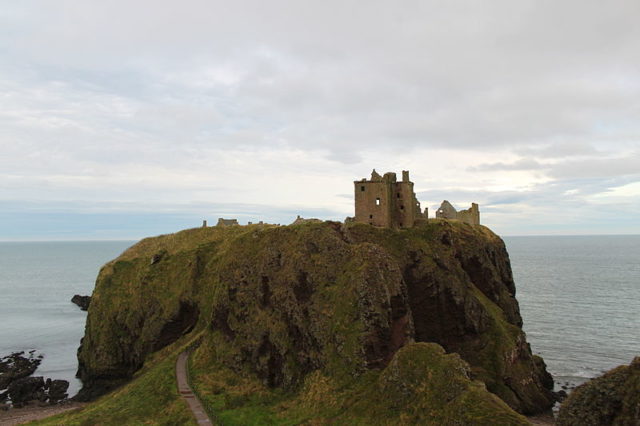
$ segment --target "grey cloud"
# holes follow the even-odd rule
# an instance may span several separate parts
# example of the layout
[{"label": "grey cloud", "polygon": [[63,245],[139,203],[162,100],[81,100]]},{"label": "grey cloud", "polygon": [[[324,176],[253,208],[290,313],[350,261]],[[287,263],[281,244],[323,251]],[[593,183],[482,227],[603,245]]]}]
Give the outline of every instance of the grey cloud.
[{"label": "grey cloud", "polygon": [[[259,172],[277,174],[284,169],[299,171],[295,159],[288,164],[272,160],[282,151],[299,151],[321,159],[315,166],[338,174],[377,157],[399,164],[428,149],[447,149],[484,154],[511,152],[522,158],[512,163],[499,159],[470,167],[466,162],[451,162],[462,172],[483,178],[497,171],[534,171],[553,181],[527,191],[473,194],[462,191],[425,193],[425,199],[437,204],[443,198],[481,201],[487,210],[542,203],[579,204],[587,194],[595,194],[637,178],[639,168],[640,116],[640,27],[636,22],[640,6],[635,0],[610,4],[572,0],[560,3],[547,1],[442,2],[340,1],[310,2],[286,1],[126,1],[92,2],[70,0],[48,3],[26,0],[5,6],[0,14],[0,89],[5,103],[0,110],[0,165],[4,198],[21,193],[44,200],[53,191],[61,198],[92,198],[87,187],[66,182],[43,189],[37,182],[65,175],[92,180],[108,174],[131,173],[128,185],[133,193],[180,199],[211,184],[176,183],[176,188],[150,188],[148,170],[169,170],[176,181],[193,169],[224,175],[248,164],[216,161],[215,151],[265,151]],[[24,177],[18,192],[8,175]],[[462,179],[448,186],[464,189],[469,184]],[[115,200],[120,188],[103,188]],[[433,166],[425,157],[425,168]]]},{"label": "grey cloud", "polygon": [[581,178],[585,179],[633,176],[640,177],[640,153],[633,153],[626,157],[600,158],[591,158],[582,160],[568,161],[564,163],[556,165],[551,172],[551,176],[559,179],[574,178]]},{"label": "grey cloud", "polygon": [[601,153],[590,143],[585,143],[575,141],[577,142],[563,142],[540,146],[531,148],[527,147],[516,149],[515,152],[524,157],[547,158],[557,158],[581,156],[592,156]]},{"label": "grey cloud", "polygon": [[[397,140],[408,148],[415,146],[491,147],[547,143],[556,137],[594,141],[604,133],[594,123],[607,127],[607,134],[636,114],[640,97],[634,62],[639,56],[632,50],[639,35],[635,25],[623,26],[638,8],[630,1],[613,8],[570,2],[552,7],[544,2],[496,2],[493,7],[479,8],[469,1],[467,14],[460,14],[457,7],[435,3],[409,3],[400,8],[389,2],[374,2],[365,8],[348,2],[337,8],[330,2],[302,7],[295,2],[226,4],[216,2],[190,1],[179,7],[169,2],[131,4],[117,1],[104,5],[70,1],[45,12],[59,19],[44,20],[39,28],[14,28],[10,50],[20,57],[50,60],[49,51],[66,58],[64,63],[89,70],[94,62],[110,68],[126,66],[152,79],[146,84],[179,94],[177,101],[192,107],[190,114],[200,117],[209,106],[200,104],[202,86],[194,88],[188,77],[202,68],[201,79],[227,94],[209,101],[226,107],[228,120],[243,119],[263,131],[298,129],[308,137],[286,139],[287,144],[303,148],[321,143],[337,153],[345,150],[340,137],[358,127],[353,143],[377,146]],[[236,73],[237,81],[226,84],[216,80],[216,69]],[[110,89],[135,94],[123,83]],[[576,6],[581,12],[581,19],[573,19]],[[332,139],[318,140],[320,134],[328,134]],[[147,100],[162,105],[165,98]],[[120,24],[116,33],[111,25],[115,20]],[[62,22],[75,23],[63,31]],[[640,132],[636,124],[631,127],[637,136]],[[26,52],[20,56],[14,51],[19,48]],[[44,39],[58,41],[51,46]],[[595,38],[593,26],[600,29]]]},{"label": "grey cloud", "polygon": [[511,170],[538,170],[543,169],[551,167],[550,166],[542,164],[537,161],[532,159],[525,158],[519,160],[512,163],[506,163],[502,162],[482,164],[477,166],[469,167],[468,170],[471,171],[488,171]]}]

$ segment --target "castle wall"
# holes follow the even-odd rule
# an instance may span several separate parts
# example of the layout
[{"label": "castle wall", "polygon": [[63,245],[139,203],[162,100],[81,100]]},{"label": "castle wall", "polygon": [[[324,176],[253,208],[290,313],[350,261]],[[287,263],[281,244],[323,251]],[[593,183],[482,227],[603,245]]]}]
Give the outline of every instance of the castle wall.
[{"label": "castle wall", "polygon": [[355,197],[355,221],[382,227],[404,228],[413,226],[416,218],[423,217],[413,190],[413,184],[409,179],[409,171],[402,171],[402,181],[397,182],[395,173],[386,173],[383,177],[373,170],[371,180],[354,181]]},{"label": "castle wall", "polygon": [[[402,181],[397,182],[395,173],[386,173],[382,177],[373,169],[370,180],[364,179],[354,182],[355,215],[352,221],[364,223],[380,227],[399,228],[406,228],[413,227],[418,219],[428,219],[428,211],[426,207],[423,213],[414,191],[414,184],[410,180],[408,171],[402,171]],[[436,218],[456,220],[475,225],[480,223],[478,204],[472,203],[471,208],[459,212],[445,199],[435,214]]]},{"label": "castle wall", "polygon": [[382,227],[392,227],[391,212],[391,187],[388,183],[381,181],[374,182],[370,181],[355,182],[355,221]]},{"label": "castle wall", "polygon": [[471,224],[476,225],[480,224],[479,213],[479,209],[478,204],[472,203],[471,208],[457,212],[457,219],[463,222]]},{"label": "castle wall", "polygon": [[394,196],[395,205],[397,214],[393,225],[401,228],[406,227],[412,227],[414,224],[416,216],[416,209],[415,196],[413,190],[413,184],[410,182],[400,182],[395,184]]},{"label": "castle wall", "polygon": [[444,200],[440,207],[436,212],[436,218],[455,220],[457,220],[474,225],[480,225],[479,208],[478,203],[472,203],[471,208],[464,210],[458,211],[446,200]]}]

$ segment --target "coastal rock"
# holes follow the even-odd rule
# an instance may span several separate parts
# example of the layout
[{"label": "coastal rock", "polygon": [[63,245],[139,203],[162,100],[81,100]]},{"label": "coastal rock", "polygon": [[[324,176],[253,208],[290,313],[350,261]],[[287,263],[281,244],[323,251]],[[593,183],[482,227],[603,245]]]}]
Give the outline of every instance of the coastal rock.
[{"label": "coastal rock", "polygon": [[11,383],[8,388],[8,395],[11,399],[13,406],[19,408],[27,403],[35,400],[44,402],[47,398],[44,388],[45,382],[43,377],[27,377],[16,380]]},{"label": "coastal rock", "polygon": [[32,402],[36,401],[42,403],[55,404],[67,399],[67,390],[69,386],[69,382],[65,380],[55,380],[47,379],[46,381],[40,375],[35,377],[24,377],[11,382],[5,395],[4,398],[9,397],[14,408],[20,408]]},{"label": "coastal rock", "polygon": [[75,304],[81,308],[81,310],[86,311],[88,310],[91,300],[91,296],[85,296],[77,295],[77,294],[72,297],[71,302]]},{"label": "coastal rock", "polygon": [[575,388],[561,406],[556,424],[562,426],[595,425],[612,425],[631,426],[640,425],[640,357],[636,357],[629,366],[620,366],[613,369],[601,376],[593,379]]},{"label": "coastal rock", "polygon": [[[57,380],[45,379],[42,377],[29,377],[35,372],[42,360],[42,355],[36,356],[33,349],[26,358],[23,352],[17,352],[5,357],[0,358],[0,389],[6,388],[5,392],[0,393],[0,402],[6,403],[9,398],[13,407],[19,408],[34,401],[45,403],[54,404],[65,400],[68,396],[66,392],[69,386],[69,382],[65,380]],[[5,403],[4,407],[9,407]]]},{"label": "coastal rock", "polygon": [[69,382],[65,380],[54,380],[49,383],[48,389],[48,395],[50,403],[55,403],[65,399],[68,396],[67,391],[69,387]]},{"label": "coastal rock", "polygon": [[42,356],[35,356],[35,351],[30,351],[28,356],[24,356],[26,352],[22,351],[20,352],[16,352],[4,357],[0,358],[0,390],[8,388],[13,381],[29,376],[35,372],[42,360]]},{"label": "coastal rock", "polygon": [[[382,229],[359,223],[304,223],[285,227],[263,226],[198,228],[167,236],[145,239],[102,268],[96,285],[79,356],[79,375],[84,384],[79,399],[92,398],[130,379],[150,354],[178,340],[194,328],[206,334],[203,345],[216,351],[208,360],[205,349],[195,355],[194,363],[216,362],[240,377],[254,377],[268,388],[296,392],[316,373],[338,384],[383,372],[401,349],[416,342],[437,343],[449,353],[457,353],[469,366],[468,379],[483,381],[487,389],[517,411],[528,414],[549,410],[554,400],[544,362],[532,354],[523,332],[508,255],[502,240],[485,227],[445,221],[430,221],[405,230]],[[150,264],[149,259],[161,251],[163,260]]]}]

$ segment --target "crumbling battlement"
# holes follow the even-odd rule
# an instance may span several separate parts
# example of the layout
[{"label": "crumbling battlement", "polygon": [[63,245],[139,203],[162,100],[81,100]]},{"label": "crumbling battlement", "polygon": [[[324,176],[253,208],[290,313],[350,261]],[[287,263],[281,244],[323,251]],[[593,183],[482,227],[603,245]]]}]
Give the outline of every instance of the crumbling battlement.
[{"label": "crumbling battlement", "polygon": [[221,227],[228,226],[232,226],[239,225],[237,219],[229,219],[219,218],[216,226]]},{"label": "crumbling battlement", "polygon": [[458,211],[453,207],[449,201],[444,200],[441,205],[436,212],[436,218],[446,219],[457,220],[474,225],[480,224],[479,207],[477,203],[472,203],[471,208],[464,210]]},{"label": "crumbling battlement", "polygon": [[413,184],[410,180],[408,171],[402,171],[402,181],[398,182],[395,173],[388,172],[381,176],[374,169],[369,180],[365,178],[354,182],[355,196],[355,222],[367,223],[375,226],[393,228],[401,228],[412,227],[417,219],[428,218],[427,210],[423,213],[413,190]]}]

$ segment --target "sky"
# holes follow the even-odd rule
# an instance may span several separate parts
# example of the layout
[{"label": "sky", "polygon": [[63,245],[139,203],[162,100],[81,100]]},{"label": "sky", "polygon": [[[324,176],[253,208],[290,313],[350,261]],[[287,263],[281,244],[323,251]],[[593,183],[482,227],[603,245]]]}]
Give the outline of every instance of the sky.
[{"label": "sky", "polygon": [[353,182],[377,172],[410,170],[419,201],[433,212],[445,198],[460,209],[479,202],[482,222],[501,235],[640,234],[640,2],[579,0],[429,1],[333,1],[89,0],[23,1],[5,3],[0,10],[0,240],[136,239],[216,222],[218,217],[286,224],[300,216],[337,220],[353,215]]}]

